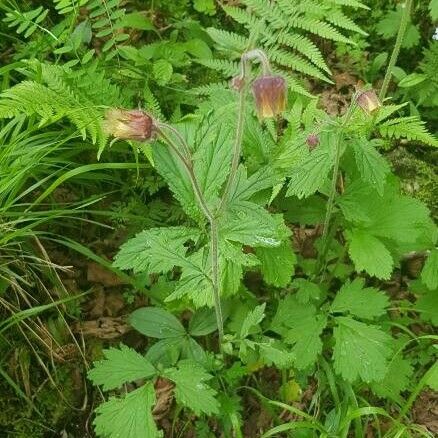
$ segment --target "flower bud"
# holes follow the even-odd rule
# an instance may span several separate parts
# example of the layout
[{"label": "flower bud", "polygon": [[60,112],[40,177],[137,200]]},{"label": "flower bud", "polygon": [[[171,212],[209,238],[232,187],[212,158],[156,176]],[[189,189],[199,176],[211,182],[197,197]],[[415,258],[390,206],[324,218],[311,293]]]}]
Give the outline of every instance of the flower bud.
[{"label": "flower bud", "polygon": [[112,136],[120,139],[142,141],[148,140],[152,138],[154,131],[154,125],[152,117],[146,113],[140,110],[110,109],[106,114],[104,125],[105,132]]},{"label": "flower bud", "polygon": [[319,137],[317,134],[313,133],[312,133],[307,136],[306,141],[309,150],[311,151],[316,148],[319,143]]},{"label": "flower bud", "polygon": [[363,91],[359,92],[356,98],[356,101],[359,107],[363,110],[368,114],[371,114],[380,108],[382,105],[377,96],[374,90]]},{"label": "flower bud", "polygon": [[243,77],[241,76],[236,76],[232,78],[230,84],[231,88],[237,91],[241,91],[245,84],[245,81]]},{"label": "flower bud", "polygon": [[285,80],[280,76],[268,76],[264,75],[257,79],[253,83],[253,93],[255,98],[257,111],[260,119],[275,117],[285,110],[287,93],[287,85]]}]

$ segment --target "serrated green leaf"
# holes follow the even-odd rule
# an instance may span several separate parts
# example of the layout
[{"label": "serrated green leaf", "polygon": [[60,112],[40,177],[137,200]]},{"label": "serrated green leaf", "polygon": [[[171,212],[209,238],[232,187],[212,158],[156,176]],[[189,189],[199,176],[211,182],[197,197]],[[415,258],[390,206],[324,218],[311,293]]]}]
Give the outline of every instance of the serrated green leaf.
[{"label": "serrated green leaf", "polygon": [[316,149],[308,153],[304,159],[299,162],[294,166],[290,175],[290,180],[286,196],[290,196],[294,195],[300,198],[304,198],[313,194],[322,187],[325,182],[334,163],[334,141],[335,134],[331,133],[329,134],[320,135],[320,143]]},{"label": "serrated green leaf", "polygon": [[289,351],[289,349],[277,342],[274,343],[263,343],[259,344],[259,348],[261,356],[264,361],[267,365],[273,364],[279,369],[291,368],[296,360],[296,358],[293,352]]},{"label": "serrated green leaf", "polygon": [[164,227],[162,228],[152,228],[141,232],[134,237],[123,244],[115,258],[113,266],[123,269],[132,269],[136,272],[160,273],[169,271],[175,266],[187,266],[186,255],[187,249],[183,244],[189,240],[196,240],[199,233],[196,229],[184,227]]},{"label": "serrated green leaf", "polygon": [[240,339],[246,338],[254,327],[258,326],[260,322],[264,319],[265,314],[264,314],[266,303],[261,304],[248,313],[243,321],[240,331]]},{"label": "serrated green leaf", "polygon": [[201,308],[196,311],[193,315],[190,321],[189,326],[189,330],[190,335],[195,336],[204,336],[209,334],[217,330],[217,322],[215,313],[213,309],[207,308]]},{"label": "serrated green leaf", "polygon": [[268,284],[278,287],[284,287],[288,285],[294,272],[294,265],[296,264],[297,260],[296,256],[289,241],[283,241],[279,247],[270,248],[260,247],[256,249],[256,255],[261,263],[261,270],[264,281]]},{"label": "serrated green leaf", "polygon": [[364,288],[364,279],[357,278],[352,282],[347,281],[341,288],[333,301],[330,309],[332,313],[343,312],[348,312],[359,318],[372,319],[381,316],[385,313],[389,303],[389,299],[385,294],[377,289],[370,287]]},{"label": "serrated green leaf", "polygon": [[152,68],[154,77],[157,83],[162,86],[167,84],[170,80],[172,76],[173,72],[173,68],[171,63],[164,59],[159,59],[154,63]]},{"label": "serrated green leaf", "polygon": [[139,379],[152,377],[156,374],[156,370],[148,360],[134,350],[124,345],[120,345],[120,349],[116,348],[111,348],[103,351],[105,359],[100,361],[94,362],[94,366],[88,373],[88,378],[96,385],[102,385],[103,390],[109,390],[119,388],[125,383],[132,382]]},{"label": "serrated green leaf", "polygon": [[189,408],[197,415],[204,413],[208,415],[219,413],[219,404],[215,397],[216,391],[203,382],[210,380],[211,376],[197,363],[189,360],[179,362],[177,368],[165,370],[164,377],[174,382],[175,384],[174,394],[177,402],[181,405]]},{"label": "serrated green leaf", "polygon": [[317,314],[315,306],[298,302],[295,296],[290,295],[279,302],[277,311],[271,323],[270,329],[282,335],[284,342],[293,345],[291,351],[296,359],[295,366],[299,369],[304,369],[314,364],[322,349],[322,343],[320,336],[327,323],[326,315]]},{"label": "serrated green leaf", "polygon": [[135,310],[130,316],[129,322],[135,329],[146,336],[160,339],[180,337],[185,336],[186,332],[183,326],[177,318],[172,314],[164,309],[156,307],[146,307]]},{"label": "serrated green leaf", "polygon": [[96,434],[103,437],[114,438],[124,437],[129,438],[147,437],[150,438],[158,438],[159,434],[152,415],[152,408],[155,402],[155,397],[154,388],[152,382],[147,384],[129,393],[123,398],[118,398],[112,397],[107,401],[98,406],[95,411],[96,417],[93,423],[95,427]]},{"label": "serrated green leaf", "polygon": [[389,166],[385,160],[374,147],[373,142],[368,140],[365,138],[361,138],[352,141],[356,164],[363,180],[370,183],[377,190],[380,195],[383,195],[383,191],[386,177],[390,170]]},{"label": "serrated green leaf", "polygon": [[365,324],[348,317],[336,317],[337,325],[334,330],[335,345],[333,351],[334,366],[336,371],[346,380],[353,382],[360,378],[365,382],[380,381],[385,377],[388,369],[388,358],[392,351],[390,346],[392,340],[391,336],[382,331],[378,326]]},{"label": "serrated green leaf", "polygon": [[243,244],[256,247],[260,246],[269,247],[275,247],[280,245],[282,240],[279,227],[275,218],[271,215],[262,207],[254,203],[246,201],[234,201],[229,207],[226,215],[221,219],[220,226],[220,237],[222,239],[234,242],[239,242]]},{"label": "serrated green leaf", "polygon": [[438,287],[438,250],[436,248],[432,250],[427,258],[421,274],[421,278],[422,282],[426,285],[429,290],[436,290]]},{"label": "serrated green leaf", "polygon": [[404,358],[399,354],[391,361],[385,376],[380,382],[372,382],[370,386],[372,391],[378,396],[382,398],[388,398],[396,402],[400,403],[402,400],[400,396],[400,393],[408,388],[413,371],[413,368],[408,360]]},{"label": "serrated green leaf", "polygon": [[364,270],[369,274],[378,278],[385,279],[389,279],[393,268],[393,260],[389,251],[381,241],[366,231],[358,229],[354,229],[348,236],[349,242],[349,254],[355,265],[356,270],[360,272]]},{"label": "serrated green leaf", "polygon": [[419,313],[420,319],[427,322],[430,322],[436,326],[438,326],[438,291],[429,291],[418,298],[415,304],[415,308]]},{"label": "serrated green leaf", "polygon": [[306,279],[301,278],[297,278],[292,282],[291,286],[298,289],[295,295],[298,302],[304,304],[305,304],[312,300],[318,300],[321,294],[321,288],[316,284]]}]

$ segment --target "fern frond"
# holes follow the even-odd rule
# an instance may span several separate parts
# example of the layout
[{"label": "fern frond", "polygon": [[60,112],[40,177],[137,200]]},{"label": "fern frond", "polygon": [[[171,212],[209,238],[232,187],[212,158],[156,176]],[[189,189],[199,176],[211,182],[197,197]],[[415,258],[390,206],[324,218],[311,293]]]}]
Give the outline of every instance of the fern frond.
[{"label": "fern frond", "polygon": [[199,96],[209,96],[214,93],[216,93],[220,91],[227,90],[229,89],[227,82],[220,82],[218,83],[212,83],[193,88],[190,91],[196,95]]},{"label": "fern frond", "polygon": [[293,68],[293,69],[314,77],[316,77],[326,82],[331,83],[332,81],[324,75],[318,69],[298,55],[286,51],[281,49],[269,49],[268,54],[271,60],[276,63],[284,66]]},{"label": "fern frond", "polygon": [[406,102],[398,105],[392,104],[394,105],[385,105],[380,108],[379,109],[376,115],[375,123],[378,124],[387,118],[394,113],[409,104]]},{"label": "fern frond", "polygon": [[195,60],[195,62],[217,71],[224,73],[227,77],[231,77],[236,75],[239,71],[239,66],[238,62],[226,60],[227,59],[198,59],[200,60]]},{"label": "fern frond", "polygon": [[297,18],[291,18],[289,22],[291,26],[308,31],[314,34],[330,40],[347,43],[347,44],[356,45],[353,41],[343,35],[331,25],[327,23],[317,19],[305,17],[301,17]]},{"label": "fern frond", "polygon": [[226,14],[232,18],[238,23],[243,25],[247,28],[253,28],[257,26],[259,19],[252,14],[241,8],[233,6],[223,6],[223,9]]},{"label": "fern frond", "polygon": [[329,2],[334,4],[337,5],[350,7],[357,8],[365,9],[369,10],[370,8],[366,5],[356,0],[328,0]]},{"label": "fern frond", "polygon": [[89,0],[53,0],[53,1],[55,5],[55,10],[60,14],[65,15],[71,12],[72,11],[84,6],[87,4]]},{"label": "fern frond", "polygon": [[270,22],[270,23],[274,28],[279,29],[286,27],[288,23],[285,16],[282,13],[280,9],[277,4],[268,2],[264,0],[244,0],[244,4],[253,11],[260,17]]},{"label": "fern frond", "polygon": [[408,140],[421,142],[427,145],[438,147],[438,139],[428,132],[425,126],[425,122],[421,121],[417,116],[412,116],[408,117],[402,117],[388,120],[379,125],[379,130],[381,135],[386,138],[396,138],[394,139],[404,138]]},{"label": "fern frond", "polygon": [[240,53],[244,52],[248,48],[248,44],[249,40],[247,38],[235,33],[211,27],[206,30],[208,34],[218,46],[220,48],[233,51]]},{"label": "fern frond", "polygon": [[40,24],[46,17],[49,11],[41,6],[37,8],[26,12],[22,12],[18,10],[12,10],[8,12],[3,20],[7,24],[9,28],[16,28],[16,33],[20,34],[24,33],[24,38],[28,38],[39,28],[45,30]]},{"label": "fern frond", "polygon": [[333,24],[339,27],[359,33],[367,37],[367,32],[363,31],[359,26],[354,23],[354,21],[347,16],[341,11],[337,10],[338,11],[334,11],[327,15],[327,20]]},{"label": "fern frond", "polygon": [[324,60],[323,56],[318,48],[311,40],[304,36],[299,34],[292,34],[284,32],[278,35],[278,42],[285,45],[298,51],[305,56],[318,67],[323,70],[330,74],[331,73],[329,69]]}]

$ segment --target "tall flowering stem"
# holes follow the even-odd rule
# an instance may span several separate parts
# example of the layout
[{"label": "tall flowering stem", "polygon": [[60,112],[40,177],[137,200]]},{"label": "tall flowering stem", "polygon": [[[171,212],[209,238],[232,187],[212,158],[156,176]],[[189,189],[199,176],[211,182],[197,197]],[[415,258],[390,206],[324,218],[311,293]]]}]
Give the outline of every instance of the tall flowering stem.
[{"label": "tall flowering stem", "polygon": [[397,61],[406,31],[410,16],[410,12],[413,4],[413,0],[406,0],[396,40],[390,59],[383,82],[379,95],[379,98],[382,102],[386,96],[388,90],[389,84],[391,80],[393,69]]}]

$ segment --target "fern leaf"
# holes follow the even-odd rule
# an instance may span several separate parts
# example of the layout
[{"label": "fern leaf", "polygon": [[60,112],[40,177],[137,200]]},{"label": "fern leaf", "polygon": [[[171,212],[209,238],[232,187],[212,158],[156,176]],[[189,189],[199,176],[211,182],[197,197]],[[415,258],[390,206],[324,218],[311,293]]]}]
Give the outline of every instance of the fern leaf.
[{"label": "fern leaf", "polygon": [[230,6],[223,6],[223,10],[225,11],[227,15],[234,19],[238,23],[243,25],[248,28],[255,28],[260,20],[250,13],[243,9],[238,7]]},{"label": "fern leaf", "polygon": [[276,63],[284,66],[293,68],[295,70],[320,79],[325,81],[331,83],[332,81],[324,75],[318,69],[298,55],[286,51],[282,49],[277,49],[273,48],[268,51],[271,60]]},{"label": "fern leaf", "polygon": [[356,0],[327,0],[330,2],[337,5],[345,6],[349,7],[365,9],[369,10],[370,8],[366,5]]},{"label": "fern leaf", "polygon": [[18,34],[23,34],[24,38],[28,38],[30,36],[39,28],[43,29],[39,23],[43,21],[47,15],[49,11],[41,6],[37,8],[26,12],[22,12],[16,9],[6,13],[6,17],[2,20],[7,23],[9,28],[15,27]]},{"label": "fern leaf", "polygon": [[393,138],[397,139],[404,138],[413,141],[417,140],[427,145],[438,147],[438,139],[428,132],[425,126],[425,122],[421,121],[417,116],[412,116],[408,117],[402,117],[388,120],[382,123],[379,127],[380,134],[386,138]]},{"label": "fern leaf", "polygon": [[217,45],[221,48],[238,52],[239,54],[245,51],[248,47],[248,39],[238,34],[231,32],[211,27],[207,29],[207,32]]},{"label": "fern leaf", "polygon": [[327,17],[327,20],[333,24],[339,27],[359,33],[367,37],[367,32],[363,31],[359,26],[354,23],[355,22],[339,10],[331,12]]},{"label": "fern leaf", "polygon": [[199,59],[194,61],[198,63],[214,70],[220,71],[224,74],[229,77],[235,76],[239,71],[239,66],[238,62],[226,60],[227,59]]}]

